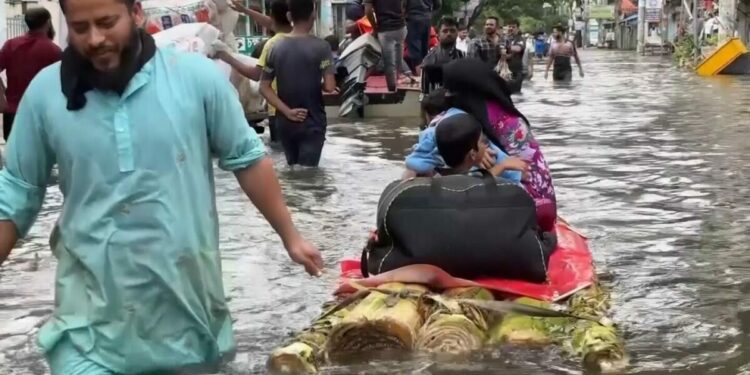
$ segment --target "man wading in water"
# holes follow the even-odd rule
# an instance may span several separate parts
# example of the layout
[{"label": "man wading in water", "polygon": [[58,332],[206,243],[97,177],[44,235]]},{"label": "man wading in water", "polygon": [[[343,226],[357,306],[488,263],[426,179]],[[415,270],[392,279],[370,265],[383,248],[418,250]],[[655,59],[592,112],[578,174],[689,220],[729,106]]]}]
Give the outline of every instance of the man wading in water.
[{"label": "man wading in water", "polygon": [[497,65],[504,51],[504,47],[501,36],[497,32],[499,25],[499,18],[490,15],[485,22],[485,34],[481,37],[474,39],[469,45],[468,57],[481,59],[483,61],[493,68]]},{"label": "man wading in water", "polygon": [[440,20],[439,31],[440,44],[429,52],[421,64],[424,70],[422,80],[421,92],[423,96],[442,86],[442,76],[440,67],[445,64],[453,60],[466,57],[465,53],[458,49],[456,45],[458,30],[458,23],[456,19],[449,17],[444,17]]},{"label": "man wading in water", "polygon": [[584,74],[582,66],[574,44],[565,38],[563,29],[560,25],[553,28],[553,41],[551,45],[545,72],[545,79],[547,79],[550,67],[554,64],[553,77],[553,81],[570,81],[572,78],[572,72],[571,57],[574,58],[579,69],[580,78],[584,78]]},{"label": "man wading in water", "polygon": [[504,42],[506,51],[505,57],[510,71],[511,71],[512,75],[510,84],[513,92],[520,92],[521,90],[524,77],[523,73],[524,67],[523,63],[526,46],[526,42],[519,30],[519,22],[512,18],[508,23],[508,33],[505,38]]},{"label": "man wading in water", "polygon": [[220,168],[233,172],[243,190],[280,236],[291,258],[313,275],[320,275],[322,263],[318,250],[299,234],[292,222],[270,159],[266,157],[261,140],[247,124],[236,92],[210,60],[198,55],[157,48],[151,36],[136,27],[134,0],[63,0],[59,3],[66,17],[70,45],[63,53],[62,61],[41,71],[32,81],[19,106],[13,138],[7,148],[7,164],[0,174],[0,263],[6,259],[18,239],[26,236],[41,208],[52,167],[57,163],[64,202],[58,223],[49,242],[58,261],[54,313],[39,330],[39,342],[54,375],[160,373],[186,371],[215,372],[220,363],[230,358],[235,349],[231,318],[223,291],[212,156],[217,156]]},{"label": "man wading in water", "polygon": [[[466,57],[465,53],[457,48],[456,43],[458,32],[458,23],[454,18],[448,17],[443,17],[440,22],[439,31],[440,44],[431,50],[422,62],[423,70],[421,84],[420,102],[432,91],[442,86],[442,65],[454,60]],[[421,128],[425,128],[428,122],[424,113],[423,117],[426,121],[422,124]]]}]

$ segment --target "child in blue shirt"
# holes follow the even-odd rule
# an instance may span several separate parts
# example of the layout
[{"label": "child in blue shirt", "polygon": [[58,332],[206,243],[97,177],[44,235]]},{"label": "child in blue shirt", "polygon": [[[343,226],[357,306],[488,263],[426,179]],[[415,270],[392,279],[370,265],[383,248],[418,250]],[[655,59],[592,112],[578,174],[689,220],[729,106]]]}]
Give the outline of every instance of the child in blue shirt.
[{"label": "child in blue shirt", "polygon": [[[434,139],[440,154],[447,167],[440,173],[444,175],[459,174],[471,174],[481,167],[491,143],[483,137],[481,126],[473,116],[464,113],[454,115],[444,119],[439,126],[434,128]],[[491,175],[518,183],[520,179],[516,181],[512,179],[528,172],[529,164],[517,157],[506,157],[487,170]],[[498,156],[506,154],[499,152]]]},{"label": "child in blue shirt", "polygon": [[[418,142],[414,147],[411,154],[406,159],[407,177],[418,175],[433,175],[436,169],[450,167],[441,156],[436,138],[436,128],[445,121],[455,116],[460,116],[456,119],[460,123],[468,123],[465,116],[474,117],[459,109],[453,108],[440,112],[438,110],[444,101],[445,93],[443,89],[438,89],[427,95],[422,102],[423,112],[427,117],[429,126],[420,133]],[[520,183],[522,176],[522,172],[509,167],[518,164],[515,158],[511,158],[498,147],[485,139],[480,129],[480,137],[484,148],[488,148],[495,157],[494,164],[500,172],[497,176],[516,183]],[[478,124],[475,119],[471,124]],[[482,164],[480,160],[477,165]],[[486,153],[482,153],[483,158]]]}]

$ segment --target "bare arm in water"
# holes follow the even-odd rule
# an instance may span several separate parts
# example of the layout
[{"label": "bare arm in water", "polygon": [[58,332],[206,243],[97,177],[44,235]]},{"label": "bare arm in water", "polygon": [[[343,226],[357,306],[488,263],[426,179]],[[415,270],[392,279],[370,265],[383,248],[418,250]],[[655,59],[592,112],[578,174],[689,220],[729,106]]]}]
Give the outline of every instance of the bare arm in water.
[{"label": "bare arm in water", "polygon": [[235,175],[242,189],[257,208],[280,236],[291,259],[295,262],[304,266],[309,275],[320,276],[324,265],[319,251],[299,233],[293,223],[288,209],[284,201],[278,179],[275,173],[272,160],[267,157],[259,162],[249,167],[236,171]]}]

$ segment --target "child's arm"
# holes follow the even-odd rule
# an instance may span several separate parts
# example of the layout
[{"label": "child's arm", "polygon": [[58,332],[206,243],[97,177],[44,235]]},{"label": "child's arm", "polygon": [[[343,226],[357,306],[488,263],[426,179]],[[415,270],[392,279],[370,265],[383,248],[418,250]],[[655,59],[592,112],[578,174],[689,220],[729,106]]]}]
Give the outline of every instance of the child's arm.
[{"label": "child's arm", "polygon": [[488,171],[495,177],[499,176],[508,180],[519,183],[523,180],[523,176],[528,172],[528,164],[521,159],[514,157],[509,157],[493,167]]},{"label": "child's arm", "polygon": [[266,99],[270,105],[274,107],[279,111],[287,118],[291,121],[298,122],[303,122],[307,116],[307,110],[299,108],[295,109],[289,108],[279,97],[273,89],[271,85],[272,81],[276,78],[274,67],[273,53],[271,53],[266,64],[263,69],[262,78],[260,84],[260,94]]},{"label": "child's arm", "polygon": [[304,109],[291,109],[281,100],[272,88],[271,85],[273,78],[268,79],[264,72],[263,80],[261,80],[260,87],[260,94],[266,99],[270,105],[274,107],[291,121],[298,122],[303,122],[307,116],[307,111]]},{"label": "child's arm", "polygon": [[254,81],[259,81],[261,77],[262,73],[262,69],[257,66],[252,66],[245,64],[234,57],[229,53],[225,51],[219,51],[216,55],[219,59],[223,61],[229,65],[239,73],[243,76]]},{"label": "child's arm", "polygon": [[497,155],[496,164],[488,171],[495,177],[499,176],[505,179],[518,183],[520,183],[522,179],[523,173],[528,167],[523,160],[514,157],[510,157],[496,146],[491,143],[491,149],[495,151]]},{"label": "child's arm", "polygon": [[435,127],[430,127],[420,133],[419,140],[417,144],[410,155],[408,155],[405,161],[407,169],[408,169],[420,175],[429,174],[434,171],[435,168],[442,164],[442,161],[439,156],[435,136]]}]

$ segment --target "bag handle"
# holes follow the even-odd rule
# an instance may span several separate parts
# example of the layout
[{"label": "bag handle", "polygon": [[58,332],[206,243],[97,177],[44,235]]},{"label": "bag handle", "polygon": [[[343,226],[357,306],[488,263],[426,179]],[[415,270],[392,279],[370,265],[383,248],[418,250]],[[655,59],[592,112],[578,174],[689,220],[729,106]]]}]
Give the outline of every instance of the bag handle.
[{"label": "bag handle", "polygon": [[[481,178],[485,186],[489,188],[494,188],[497,186],[497,182],[495,178],[488,170],[484,169],[478,169],[478,172],[482,175]],[[436,178],[432,178],[430,185],[433,193],[437,193],[441,190],[443,186],[442,177],[438,177]]]},{"label": "bag handle", "polygon": [[495,178],[487,169],[482,168],[478,170],[482,175],[482,179],[485,183],[485,185],[489,186],[494,187],[498,184]]}]

